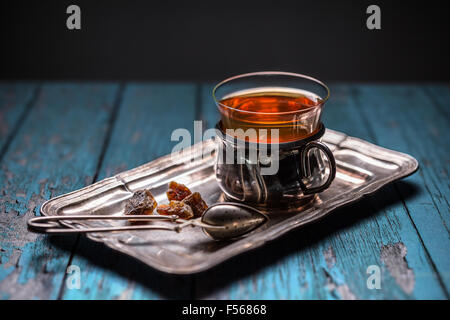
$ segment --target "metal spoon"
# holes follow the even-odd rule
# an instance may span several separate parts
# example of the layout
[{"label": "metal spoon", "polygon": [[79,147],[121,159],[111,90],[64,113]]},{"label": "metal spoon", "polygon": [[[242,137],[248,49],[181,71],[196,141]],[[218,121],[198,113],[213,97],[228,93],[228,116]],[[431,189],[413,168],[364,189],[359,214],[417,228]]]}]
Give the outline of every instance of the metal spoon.
[{"label": "metal spoon", "polygon": [[[254,208],[247,205],[237,203],[225,202],[216,204],[208,208],[203,214],[201,220],[203,223],[210,226],[203,226],[204,232],[212,238],[218,240],[222,240],[240,237],[263,225],[268,219],[266,215]],[[215,228],[215,226],[221,226],[224,228]]]},{"label": "metal spoon", "polygon": [[[78,233],[101,232],[126,231],[131,230],[166,230],[180,232],[185,226],[197,226],[202,228],[207,235],[216,240],[222,240],[234,238],[244,235],[264,224],[269,219],[266,215],[254,208],[243,204],[227,202],[223,202],[210,206],[203,214],[201,218],[190,220],[181,219],[176,215],[167,216],[159,215],[130,215],[116,216],[94,215],[51,216],[43,217],[36,217],[29,220],[28,225],[31,230],[36,232],[56,234]],[[168,225],[134,225],[118,227],[106,227],[78,228],[76,229],[68,228],[58,222],[63,221],[83,221],[85,220],[122,220],[139,221],[168,220],[178,224],[172,226]]]}]

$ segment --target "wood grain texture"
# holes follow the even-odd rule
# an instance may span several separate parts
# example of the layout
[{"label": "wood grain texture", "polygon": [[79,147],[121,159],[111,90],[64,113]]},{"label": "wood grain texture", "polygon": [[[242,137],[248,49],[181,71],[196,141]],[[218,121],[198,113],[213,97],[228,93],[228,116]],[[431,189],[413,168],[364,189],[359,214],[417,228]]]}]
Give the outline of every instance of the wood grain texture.
[{"label": "wood grain texture", "polygon": [[[177,128],[185,128],[192,131],[196,108],[196,86],[192,84],[129,84],[125,90],[120,108],[111,138],[99,174],[99,179],[111,176],[124,170],[133,168],[166,154],[170,153],[176,142],[171,142],[172,131]],[[82,237],[76,249],[72,264],[79,266],[82,272],[82,288],[78,290],[69,290],[64,288],[62,299],[136,299],[189,298],[191,294],[191,277],[169,275],[158,272],[134,259],[113,251],[106,247]]]},{"label": "wood grain texture", "polygon": [[[417,158],[420,164],[419,172],[408,179],[417,187],[417,192],[414,197],[405,201],[406,207],[417,231],[427,250],[445,288],[447,296],[450,289],[450,243],[449,234],[450,216],[448,199],[450,194],[448,179],[448,167],[450,163],[450,145],[448,139],[448,133],[450,122],[448,115],[450,104],[449,88],[445,86],[436,87],[408,86],[389,86],[358,86],[353,89],[360,111],[366,119],[376,119],[367,123],[372,132],[372,137],[376,143],[411,154]],[[409,192],[408,187],[397,183],[397,188],[403,198]]]},{"label": "wood grain texture", "polygon": [[29,114],[18,130],[1,162],[0,183],[1,188],[0,213],[0,297],[14,299],[56,299],[61,287],[75,238],[71,237],[51,237],[27,232],[26,221],[38,213],[40,205],[47,199],[90,184],[95,173],[100,152],[108,124],[109,117],[117,86],[102,84],[49,84],[43,86]]},{"label": "wood grain texture", "polygon": [[423,86],[425,92],[428,98],[433,105],[435,110],[439,113],[439,117],[445,117],[450,122],[450,84],[435,84],[433,85],[427,85]]},{"label": "wood grain texture", "polygon": [[[214,269],[196,277],[196,294],[200,298],[265,299],[378,299],[445,298],[446,296],[427,254],[402,202],[413,196],[419,187],[408,181],[400,183],[407,192],[403,200],[391,185],[359,203],[337,211],[323,221],[300,230],[295,231],[255,251],[235,258]],[[374,141],[372,129],[366,125],[367,120],[358,109],[350,86],[333,86],[332,97],[325,110],[324,121],[328,127],[345,132],[351,135]],[[381,267],[382,285],[381,290],[369,290],[366,285],[368,275],[366,271],[371,264]],[[210,109],[209,94],[211,87],[204,85],[202,116],[213,124],[217,117],[214,109]]]},{"label": "wood grain texture", "polygon": [[10,142],[13,136],[24,120],[29,110],[34,103],[39,89],[39,84],[23,83],[18,83],[6,84],[0,84],[0,160],[6,151],[5,149]]}]

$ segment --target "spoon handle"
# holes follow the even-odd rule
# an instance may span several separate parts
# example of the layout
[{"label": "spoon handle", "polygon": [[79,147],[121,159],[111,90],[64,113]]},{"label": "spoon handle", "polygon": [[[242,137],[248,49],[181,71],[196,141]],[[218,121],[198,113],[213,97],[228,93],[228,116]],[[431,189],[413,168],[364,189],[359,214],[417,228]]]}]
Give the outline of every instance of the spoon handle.
[{"label": "spoon handle", "polygon": [[[100,215],[73,215],[71,216],[54,216],[36,217],[28,220],[28,227],[33,231],[42,233],[55,234],[83,233],[98,232],[108,232],[136,230],[166,230],[180,232],[185,227],[189,225],[193,226],[213,228],[220,228],[222,227],[210,226],[195,220],[185,220],[176,215],[165,216],[161,215],[128,215],[124,216]],[[97,227],[85,228],[87,227],[69,228],[59,223],[61,221],[86,221],[89,220],[117,220],[140,221],[150,221],[155,220],[162,221],[166,220],[177,223],[171,226],[167,225],[134,225],[111,227]]]}]

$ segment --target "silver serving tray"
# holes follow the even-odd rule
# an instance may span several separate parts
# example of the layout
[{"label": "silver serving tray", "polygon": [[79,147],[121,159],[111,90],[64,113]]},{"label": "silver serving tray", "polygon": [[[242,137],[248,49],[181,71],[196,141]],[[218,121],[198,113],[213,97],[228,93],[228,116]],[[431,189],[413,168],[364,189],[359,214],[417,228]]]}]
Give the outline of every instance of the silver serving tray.
[{"label": "silver serving tray", "polygon": [[[350,137],[342,133],[327,129],[323,139],[333,152],[337,163],[337,175],[329,189],[319,194],[309,206],[298,211],[290,212],[269,212],[269,222],[242,238],[232,241],[215,241],[210,238],[198,227],[188,228],[179,233],[160,230],[93,233],[86,235],[92,240],[101,242],[118,251],[134,257],[154,268],[165,272],[177,274],[188,274],[202,271],[212,267],[236,255],[263,245],[266,242],[277,238],[289,231],[322,218],[338,207],[357,201],[364,195],[370,194],[386,184],[411,174],[417,170],[419,162],[411,156],[377,146],[360,139]],[[194,145],[184,152],[165,156],[136,168],[126,171],[76,191],[49,200],[41,206],[41,214],[47,216],[89,214],[119,215],[123,214],[125,200],[129,199],[134,191],[145,188],[149,188],[159,203],[167,202],[165,192],[169,181],[174,180],[187,185],[191,190],[200,192],[209,205],[223,201],[223,196],[215,180],[214,168],[215,144],[212,139]],[[116,226],[128,223],[123,221],[88,221],[84,222],[64,222],[68,227],[77,228],[100,226]],[[125,244],[130,241],[141,244]],[[190,163],[185,160],[193,158]],[[171,223],[169,222],[151,222],[155,223]]]}]

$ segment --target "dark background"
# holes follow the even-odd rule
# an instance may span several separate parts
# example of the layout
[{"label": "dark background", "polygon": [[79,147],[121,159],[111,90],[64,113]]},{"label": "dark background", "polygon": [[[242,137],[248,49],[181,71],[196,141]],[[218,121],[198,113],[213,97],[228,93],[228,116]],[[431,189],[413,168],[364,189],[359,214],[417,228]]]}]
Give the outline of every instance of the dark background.
[{"label": "dark background", "polygon": [[[127,80],[219,80],[227,76],[250,71],[267,70],[281,70],[310,74],[326,81],[449,81],[448,12],[443,1],[427,1],[418,3],[402,1],[335,1],[331,0],[301,1],[237,1],[231,0],[211,1],[101,1],[60,0],[56,1],[2,1],[0,5],[1,15],[1,80],[24,79]],[[82,30],[74,31],[66,29],[66,9],[71,3],[81,6]],[[367,30],[366,25],[366,7],[374,3],[381,7],[382,30]]]}]

